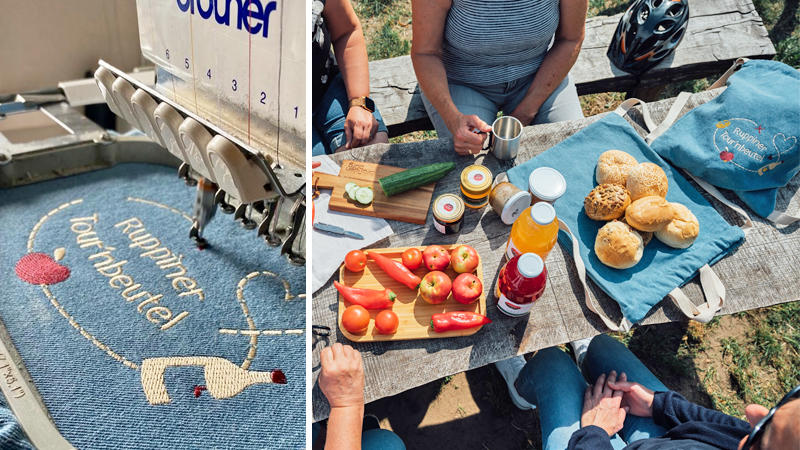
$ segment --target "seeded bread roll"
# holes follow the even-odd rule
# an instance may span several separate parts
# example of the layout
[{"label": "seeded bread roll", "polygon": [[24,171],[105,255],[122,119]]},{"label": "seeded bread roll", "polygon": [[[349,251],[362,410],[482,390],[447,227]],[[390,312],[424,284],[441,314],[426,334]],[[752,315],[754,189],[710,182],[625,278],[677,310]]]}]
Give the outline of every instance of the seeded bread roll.
[{"label": "seeded bread roll", "polygon": [[683,249],[690,247],[696,239],[699,233],[699,222],[692,212],[684,205],[676,203],[671,203],[675,212],[673,220],[663,228],[655,232],[656,237],[662,242],[667,245],[674,248]]},{"label": "seeded bread roll", "polygon": [[650,196],[634,201],[626,210],[625,217],[627,224],[636,229],[646,232],[654,232],[660,230],[673,220],[675,213],[674,209],[671,204],[661,197],[657,196]]},{"label": "seeded bread roll", "polygon": [[638,263],[642,257],[644,246],[641,236],[628,225],[616,220],[608,223],[599,230],[596,239],[594,249],[598,258],[603,264],[616,269],[626,269],[632,267]]},{"label": "seeded bread roll", "polygon": [[618,150],[609,150],[600,155],[596,168],[596,177],[598,184],[614,184],[622,186],[626,186],[628,174],[632,168],[638,164],[635,158],[625,152]]},{"label": "seeded bread roll", "polygon": [[642,198],[650,196],[657,196],[665,198],[668,191],[668,180],[664,171],[658,165],[647,162],[636,165],[628,174],[626,186],[631,196],[631,200],[634,202]]},{"label": "seeded bread roll", "polygon": [[587,216],[594,220],[608,221],[622,217],[625,213],[626,208],[630,205],[631,201],[630,196],[626,188],[618,185],[608,184],[604,184],[594,188],[587,196],[584,201],[584,208]]}]

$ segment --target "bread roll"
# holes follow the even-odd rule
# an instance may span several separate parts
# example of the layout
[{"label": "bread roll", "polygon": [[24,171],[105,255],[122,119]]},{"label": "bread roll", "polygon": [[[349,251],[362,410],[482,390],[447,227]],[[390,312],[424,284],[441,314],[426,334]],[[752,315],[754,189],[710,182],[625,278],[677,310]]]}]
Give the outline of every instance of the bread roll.
[{"label": "bread roll", "polygon": [[[634,229],[634,231],[638,233],[642,238],[644,247],[646,248],[646,247],[652,239],[654,235],[654,233],[650,232],[646,232],[639,230]],[[627,223],[624,216],[619,219],[620,222],[627,224]]]},{"label": "bread roll", "polygon": [[636,165],[628,174],[626,186],[631,196],[631,200],[634,202],[639,199],[650,196],[657,196],[665,198],[668,190],[668,181],[665,172],[658,165],[647,162]]},{"label": "bread roll", "polygon": [[635,158],[625,152],[618,150],[609,150],[600,155],[596,168],[596,177],[598,184],[614,184],[622,186],[626,186],[629,171],[638,164]]},{"label": "bread roll", "polygon": [[670,247],[682,249],[690,247],[696,239],[699,233],[699,222],[693,213],[684,205],[677,203],[671,203],[675,213],[672,221],[663,228],[655,232],[656,237],[662,242]]},{"label": "bread roll", "polygon": [[588,217],[595,220],[607,221],[620,218],[625,214],[626,208],[630,205],[631,201],[630,196],[626,188],[622,186],[610,184],[604,184],[594,188],[587,196],[584,201],[584,208]]},{"label": "bread roll", "polygon": [[634,201],[626,210],[625,217],[627,224],[636,229],[646,232],[654,232],[659,230],[667,225],[673,220],[675,213],[674,209],[671,204],[661,197],[657,196],[650,196]]},{"label": "bread roll", "polygon": [[644,248],[642,237],[629,226],[616,220],[608,223],[599,230],[596,239],[594,249],[597,256],[602,263],[610,267],[618,269],[626,269],[632,267],[638,263],[642,257]]}]

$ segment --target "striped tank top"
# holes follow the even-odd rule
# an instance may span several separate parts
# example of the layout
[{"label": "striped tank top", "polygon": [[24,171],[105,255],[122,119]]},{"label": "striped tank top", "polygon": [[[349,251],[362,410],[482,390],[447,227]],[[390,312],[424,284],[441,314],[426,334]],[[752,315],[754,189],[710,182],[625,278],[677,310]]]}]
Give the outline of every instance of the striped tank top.
[{"label": "striped tank top", "polygon": [[446,19],[443,41],[443,63],[449,80],[463,84],[483,86],[509,82],[536,73],[544,58],[559,22],[559,0],[452,0],[452,5]]}]

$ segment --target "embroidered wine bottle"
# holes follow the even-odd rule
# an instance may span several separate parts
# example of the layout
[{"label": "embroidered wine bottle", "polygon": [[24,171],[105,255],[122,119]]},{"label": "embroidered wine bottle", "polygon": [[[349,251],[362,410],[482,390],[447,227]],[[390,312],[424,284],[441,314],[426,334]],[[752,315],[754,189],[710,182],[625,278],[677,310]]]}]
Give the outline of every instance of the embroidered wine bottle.
[{"label": "embroidered wine bottle", "polygon": [[500,271],[495,292],[498,309],[509,316],[521,316],[529,313],[535,301],[539,299],[544,292],[547,278],[547,270],[541,257],[534,253],[527,253],[513,257]]},{"label": "embroidered wine bottle", "polygon": [[216,399],[225,399],[230,398],[240,393],[249,386],[268,383],[286,384],[286,378],[282,370],[262,371],[252,371],[246,370],[224,358],[214,357],[167,357],[163,358],[154,358],[143,360],[141,367],[141,376],[142,386],[150,404],[161,404],[170,403],[170,398],[164,380],[164,373],[167,367],[203,366],[207,391]]}]

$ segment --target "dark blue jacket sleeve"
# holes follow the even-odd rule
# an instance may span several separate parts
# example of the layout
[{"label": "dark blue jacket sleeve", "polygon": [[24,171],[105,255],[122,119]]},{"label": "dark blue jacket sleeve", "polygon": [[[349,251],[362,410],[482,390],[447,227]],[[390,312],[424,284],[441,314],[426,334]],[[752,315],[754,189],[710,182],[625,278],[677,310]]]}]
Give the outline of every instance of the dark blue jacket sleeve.
[{"label": "dark blue jacket sleeve", "polygon": [[750,432],[750,427],[747,422],[713,410],[691,403],[676,392],[655,392],[653,407],[653,414],[654,422],[669,430],[665,436],[671,439],[690,439],[712,445],[724,450],[737,450],[739,441]]},{"label": "dark blue jacket sleeve", "polygon": [[591,425],[590,426],[584,427],[573,433],[568,444],[568,450],[613,450],[608,434],[601,428],[597,426]]}]

